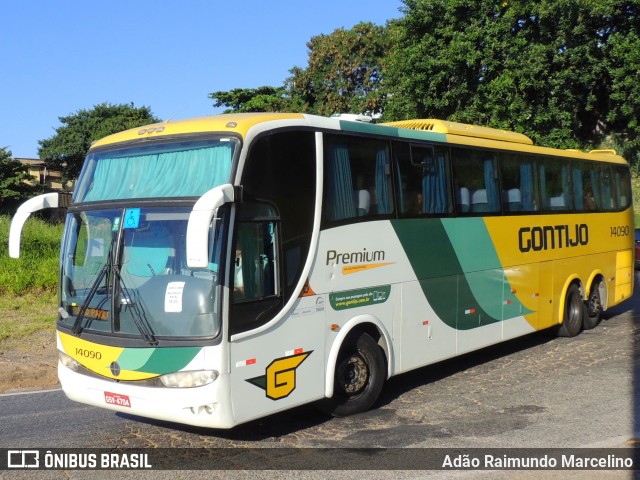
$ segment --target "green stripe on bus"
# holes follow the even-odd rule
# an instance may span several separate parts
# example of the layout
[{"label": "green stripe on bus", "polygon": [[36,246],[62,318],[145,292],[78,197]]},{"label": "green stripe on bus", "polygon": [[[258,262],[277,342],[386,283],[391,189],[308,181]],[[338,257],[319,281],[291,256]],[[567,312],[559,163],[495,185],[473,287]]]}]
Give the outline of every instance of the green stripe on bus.
[{"label": "green stripe on bus", "polygon": [[443,225],[452,244],[473,295],[484,309],[494,318],[503,320],[526,314],[531,313],[517,298],[512,292],[490,235],[483,218],[468,218],[466,219],[442,219]]},{"label": "green stripe on bus", "polygon": [[117,361],[122,369],[132,371],[139,371],[147,362],[155,350],[155,348],[125,348],[118,358]]},{"label": "green stripe on bus", "polygon": [[123,370],[137,371],[142,372],[160,374],[175,372],[182,369],[191,362],[200,351],[202,347],[179,347],[175,348],[140,348],[142,349],[131,348],[125,349],[118,359],[118,363]]},{"label": "green stripe on bus", "polygon": [[525,314],[529,312],[512,293],[487,229],[481,218],[461,219],[419,219],[392,221],[394,229],[406,253],[427,300],[440,319],[452,328],[466,330]]}]

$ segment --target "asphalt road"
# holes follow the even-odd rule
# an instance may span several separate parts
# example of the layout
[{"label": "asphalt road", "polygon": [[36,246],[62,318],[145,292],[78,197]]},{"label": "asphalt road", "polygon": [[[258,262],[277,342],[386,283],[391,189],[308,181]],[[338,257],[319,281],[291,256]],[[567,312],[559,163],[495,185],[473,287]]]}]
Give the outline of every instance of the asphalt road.
[{"label": "asphalt road", "polygon": [[[329,419],[308,406],[275,415],[226,431],[211,431],[138,418],[78,404],[67,400],[61,391],[0,395],[0,448],[163,448],[167,447],[242,448],[322,447],[327,448],[490,448],[621,447],[633,445],[640,429],[639,410],[640,400],[639,363],[640,353],[640,296],[637,292],[632,299],[610,311],[597,328],[570,339],[558,338],[542,332],[396,377],[387,382],[376,408],[363,414],[341,419]],[[323,472],[264,472],[263,471],[193,472],[188,478],[327,478]],[[467,478],[496,478],[496,472],[466,472],[375,471],[367,473],[367,478]],[[70,471],[0,472],[0,478],[101,478],[108,472]],[[558,478],[632,478],[631,472],[589,472],[556,472]],[[149,478],[176,478],[180,472],[156,471]],[[553,472],[522,473],[527,478],[553,478]],[[331,478],[354,478],[354,472],[332,472]],[[119,472],[119,478],[140,478],[141,472]]]}]

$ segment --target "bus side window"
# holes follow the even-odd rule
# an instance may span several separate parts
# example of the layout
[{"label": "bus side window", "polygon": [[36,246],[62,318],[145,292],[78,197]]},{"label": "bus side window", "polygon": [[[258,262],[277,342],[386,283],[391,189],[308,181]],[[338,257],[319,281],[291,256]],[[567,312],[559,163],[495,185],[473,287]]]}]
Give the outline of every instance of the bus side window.
[{"label": "bus side window", "polygon": [[456,201],[456,209],[458,213],[485,213],[500,212],[500,206],[501,202],[498,187],[497,176],[497,162],[495,153],[458,148],[452,148],[452,160]]},{"label": "bus side window", "polygon": [[540,161],[540,179],[543,209],[547,211],[566,211],[573,209],[573,200],[570,188],[570,175],[568,162],[563,163],[552,158]]},{"label": "bus side window", "polygon": [[394,142],[393,147],[395,166],[395,176],[398,207],[401,216],[406,217],[446,214],[452,212],[452,203],[450,199],[448,159],[448,149],[429,146],[421,146],[400,142]]},{"label": "bus side window", "polygon": [[630,178],[630,171],[626,167],[618,166],[614,167],[615,171],[615,176],[616,186],[618,194],[618,208],[628,208],[631,204],[631,200],[632,196],[630,188],[631,183]]},{"label": "bus side window", "polygon": [[530,212],[539,210],[538,190],[537,171],[535,163],[535,157],[508,153],[500,154],[500,164],[502,184],[502,199],[504,212]]},{"label": "bus side window", "polygon": [[282,305],[280,266],[278,242],[279,223],[276,218],[270,219],[266,217],[275,217],[273,209],[264,205],[244,203],[240,205],[239,220],[233,248],[234,256],[231,263],[233,294],[230,313],[230,330],[231,334],[255,328],[269,321]]},{"label": "bus side window", "polygon": [[597,187],[598,182],[595,165],[590,163],[579,163],[575,162],[572,167],[573,192],[575,209],[578,211],[597,211],[600,205],[599,190]]},{"label": "bus side window", "polygon": [[600,188],[602,199],[602,206],[603,210],[609,211],[617,209],[618,205],[616,191],[614,181],[614,177],[612,173],[612,167],[609,165],[604,165],[601,167],[600,182]]},{"label": "bus side window", "polygon": [[339,136],[326,135],[325,154],[324,220],[330,223],[348,220],[358,221],[363,219],[388,218],[394,211],[392,192],[392,184],[391,165],[388,144],[384,142]]},{"label": "bus side window", "polygon": [[276,295],[277,273],[275,251],[275,224],[271,222],[241,222],[238,228],[238,240],[236,245],[234,265],[234,302],[241,302],[259,300],[265,297]]}]

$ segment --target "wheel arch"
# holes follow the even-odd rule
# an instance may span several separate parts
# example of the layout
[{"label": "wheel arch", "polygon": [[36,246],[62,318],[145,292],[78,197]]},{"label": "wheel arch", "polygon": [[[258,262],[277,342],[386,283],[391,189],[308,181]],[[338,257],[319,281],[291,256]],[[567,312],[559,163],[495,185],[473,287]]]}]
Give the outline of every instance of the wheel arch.
[{"label": "wheel arch", "polygon": [[336,364],[339,353],[346,340],[356,337],[360,334],[367,333],[375,340],[382,349],[384,354],[386,366],[386,378],[388,379],[392,370],[393,356],[393,347],[389,333],[382,322],[377,317],[370,315],[359,315],[348,320],[340,329],[332,345],[327,358],[325,377],[325,397],[332,398],[334,391],[334,384]]},{"label": "wheel arch", "polygon": [[603,311],[607,309],[608,305],[608,288],[607,283],[603,272],[599,270],[594,270],[589,277],[587,283],[587,287],[585,290],[583,299],[587,301],[589,294],[595,285],[598,284],[600,299],[603,309]]},{"label": "wheel arch", "polygon": [[580,294],[584,302],[588,293],[583,282],[577,274],[573,274],[567,278],[562,288],[558,304],[556,308],[557,316],[557,325],[562,325],[564,320],[566,299],[568,291],[572,285],[577,285],[580,290]]}]

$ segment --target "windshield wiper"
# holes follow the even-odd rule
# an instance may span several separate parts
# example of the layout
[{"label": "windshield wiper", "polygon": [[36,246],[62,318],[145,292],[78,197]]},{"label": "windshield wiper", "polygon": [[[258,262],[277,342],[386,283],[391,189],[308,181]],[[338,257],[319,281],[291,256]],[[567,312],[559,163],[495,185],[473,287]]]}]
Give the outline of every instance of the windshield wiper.
[{"label": "windshield wiper", "polygon": [[[79,336],[83,329],[82,322],[84,320],[86,312],[91,302],[101,285],[103,279],[108,276],[109,269],[113,267],[114,249],[114,244],[118,242],[118,237],[119,233],[113,232],[108,254],[105,263],[101,269],[91,287],[87,296],[83,302],[72,327],[72,333]],[[108,281],[108,277],[105,287],[107,296],[109,294]]]},{"label": "windshield wiper", "polygon": [[108,270],[110,266],[108,260],[100,271],[96,279],[93,283],[89,292],[87,296],[82,304],[77,316],[72,327],[72,333],[79,336],[83,329],[82,324],[87,310],[91,301],[100,287],[102,280],[106,277]]},{"label": "windshield wiper", "polygon": [[[114,275],[117,279],[118,285],[121,286],[126,298],[126,302],[121,302],[120,306],[124,305],[131,310],[134,323],[142,336],[151,345],[157,345],[158,342],[153,333],[150,323],[147,318],[145,311],[134,298],[131,292],[125,284],[121,276],[118,266],[114,266]],[[115,306],[111,309],[115,311]]]}]

